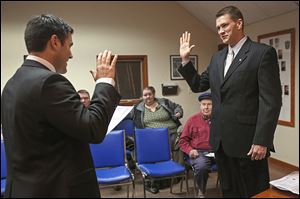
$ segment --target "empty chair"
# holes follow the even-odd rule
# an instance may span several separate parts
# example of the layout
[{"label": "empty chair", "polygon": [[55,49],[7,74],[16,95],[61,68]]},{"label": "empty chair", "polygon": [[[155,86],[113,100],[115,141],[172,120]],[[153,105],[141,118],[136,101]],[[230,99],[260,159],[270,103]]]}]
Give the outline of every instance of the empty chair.
[{"label": "empty chair", "polygon": [[127,185],[127,197],[129,197],[129,185],[132,184],[133,189],[132,193],[132,197],[134,197],[135,188],[134,181],[134,175],[130,171],[127,166],[126,162],[125,149],[125,138],[124,131],[119,130],[117,131],[112,131],[106,135],[102,143],[98,144],[90,144],[91,153],[93,158],[94,164],[96,170],[97,180],[101,188],[102,187],[114,186],[119,185]]},{"label": "empty chair", "polygon": [[127,136],[133,137],[134,136],[134,132],[135,126],[133,120],[129,119],[125,119],[121,121],[114,129],[115,130],[125,130],[126,137]]},{"label": "empty chair", "polygon": [[[173,178],[179,177],[186,178],[185,168],[181,165],[171,159],[171,151],[169,141],[169,134],[167,128],[147,128],[143,129],[135,129],[135,144],[136,162],[137,168],[141,171],[143,179],[144,197],[146,197],[145,187],[145,183],[152,180],[171,179],[170,193],[172,193]],[[188,185],[186,182],[187,189],[188,191]]]},{"label": "empty chair", "polygon": [[113,130],[123,130],[125,131],[126,139],[126,152],[128,163],[128,165],[130,169],[134,169],[135,168],[134,155],[134,137],[135,125],[133,120],[129,119],[125,119],[121,121]]}]

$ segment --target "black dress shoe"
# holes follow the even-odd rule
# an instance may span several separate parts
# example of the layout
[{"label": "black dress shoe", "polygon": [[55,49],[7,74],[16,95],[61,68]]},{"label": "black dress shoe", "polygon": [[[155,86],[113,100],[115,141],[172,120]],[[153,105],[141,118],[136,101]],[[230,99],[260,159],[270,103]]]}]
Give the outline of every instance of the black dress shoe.
[{"label": "black dress shoe", "polygon": [[150,186],[152,185],[148,186],[145,186],[145,189],[150,192],[154,194],[157,194],[159,191],[158,187],[154,185]]}]

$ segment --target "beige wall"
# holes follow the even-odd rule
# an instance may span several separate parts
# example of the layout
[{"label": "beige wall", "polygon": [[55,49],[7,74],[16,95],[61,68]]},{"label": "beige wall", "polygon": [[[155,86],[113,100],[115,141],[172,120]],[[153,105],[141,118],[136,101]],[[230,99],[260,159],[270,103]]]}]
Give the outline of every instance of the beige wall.
[{"label": "beige wall", "polygon": [[299,10],[293,12],[276,17],[253,24],[246,27],[245,31],[253,40],[257,41],[257,36],[260,35],[287,29],[294,28],[296,29],[295,38],[296,42],[295,49],[295,127],[290,127],[278,125],[275,133],[275,141],[274,141],[276,153],[272,154],[272,157],[294,165],[299,166],[299,112],[296,110],[299,110]]},{"label": "beige wall", "polygon": [[[23,36],[26,23],[31,16],[43,13],[51,13],[59,16],[66,20],[75,30],[73,37],[74,45],[72,49],[74,58],[68,62],[68,72],[66,76],[73,84],[76,90],[84,88],[93,93],[94,83],[88,71],[94,68],[96,54],[105,49],[111,49],[113,53],[125,55],[148,55],[148,72],[149,84],[157,88],[157,96],[161,98],[161,84],[173,82],[179,85],[179,95],[168,98],[182,105],[184,109],[184,118],[180,121],[185,122],[187,118],[198,111],[197,94],[191,92],[185,81],[170,81],[170,72],[169,55],[178,54],[179,38],[183,31],[187,30],[192,32],[192,43],[196,45],[192,53],[198,55],[199,63],[198,69],[201,73],[206,67],[219,42],[216,33],[211,30],[188,13],[175,2],[41,2],[1,2],[1,91],[8,80],[22,63],[24,54],[27,54],[24,42]],[[288,28],[296,27],[296,96],[296,110],[298,110],[299,95],[298,90],[299,81],[298,70],[299,62],[298,56],[299,50],[298,11],[251,25],[245,29],[247,34],[256,41],[257,35]],[[299,115],[296,111],[296,128],[278,126],[275,136],[275,142],[276,152],[273,157],[297,166],[299,165]]]},{"label": "beige wall", "polygon": [[209,61],[212,54],[217,48],[217,41],[216,34],[193,17],[175,2],[57,2],[6,2],[1,4],[1,91],[9,78],[22,63],[23,55],[27,54],[23,37],[26,23],[31,16],[47,12],[52,13],[61,17],[69,23],[75,30],[73,37],[74,45],[72,48],[74,58],[68,62],[68,72],[66,76],[73,84],[76,89],[85,88],[92,92],[94,88],[94,84],[88,70],[95,68],[95,60],[96,54],[106,49],[110,49],[114,53],[125,55],[148,55],[148,71],[149,85],[153,85],[157,91],[157,96],[161,98],[161,84],[173,82],[179,85],[179,95],[169,97],[170,99],[183,106],[185,112],[182,122],[185,122],[188,117],[198,111],[197,94],[192,93],[184,80],[180,81],[170,81],[170,55],[179,54],[179,38],[185,29],[192,32],[192,42],[198,45],[193,50],[193,54],[198,54],[200,72],[203,71]]}]

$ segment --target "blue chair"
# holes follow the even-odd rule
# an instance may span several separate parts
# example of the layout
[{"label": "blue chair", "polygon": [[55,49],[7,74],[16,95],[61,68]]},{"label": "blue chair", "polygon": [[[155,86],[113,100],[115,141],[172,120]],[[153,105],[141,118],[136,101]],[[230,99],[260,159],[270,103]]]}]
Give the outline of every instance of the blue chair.
[{"label": "blue chair", "polygon": [[[143,179],[144,197],[146,197],[145,187],[145,183],[154,180],[171,179],[170,193],[172,193],[173,178],[181,177],[187,180],[186,176],[186,172],[184,167],[171,159],[171,152],[169,140],[169,134],[167,128],[147,128],[143,129],[135,129],[135,143],[136,163],[137,167],[142,174]],[[186,183],[187,187],[188,192],[188,183]]]},{"label": "blue chair", "polygon": [[129,137],[134,137],[134,133],[135,127],[133,120],[129,119],[125,119],[121,121],[114,129],[115,130],[125,130],[126,137],[131,136]]},{"label": "blue chair", "polygon": [[126,154],[128,162],[128,165],[131,170],[135,169],[134,153],[134,137],[135,125],[133,120],[129,119],[125,119],[121,121],[113,130],[123,130],[125,131],[126,139]]},{"label": "blue chair", "polygon": [[1,141],[1,197],[3,197],[5,191],[6,181],[6,157],[4,143],[2,139]]},{"label": "blue chair", "polygon": [[106,135],[102,143],[98,144],[90,144],[91,153],[93,158],[94,164],[96,170],[97,180],[101,189],[101,187],[106,187],[120,185],[122,186],[127,185],[127,197],[129,197],[129,185],[132,184],[133,188],[132,197],[134,197],[135,189],[134,176],[128,168],[127,166],[125,152],[125,138],[124,131],[118,130],[120,131],[112,131]]},{"label": "blue chair", "polygon": [[[186,154],[184,154],[184,161],[186,172],[187,172],[187,176],[189,175],[189,171],[191,170],[194,171],[194,169],[191,165],[189,160],[189,156]],[[211,156],[210,161],[211,161],[209,173],[214,173],[218,172],[218,170],[216,162],[214,158],[212,157]],[[197,197],[199,190],[197,183],[197,181],[196,176],[193,175],[194,192],[194,196]],[[218,189],[219,181],[219,176],[217,176],[216,188],[217,187]],[[180,190],[182,190],[182,183],[181,181]]]}]

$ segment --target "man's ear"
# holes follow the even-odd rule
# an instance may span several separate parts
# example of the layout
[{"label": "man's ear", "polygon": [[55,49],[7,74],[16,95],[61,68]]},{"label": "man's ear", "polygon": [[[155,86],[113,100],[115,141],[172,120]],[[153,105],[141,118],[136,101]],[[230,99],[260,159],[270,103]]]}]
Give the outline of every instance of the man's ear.
[{"label": "man's ear", "polygon": [[49,41],[50,45],[51,48],[55,50],[56,50],[61,47],[61,42],[59,38],[58,39],[57,34],[56,36],[55,34],[51,36]]},{"label": "man's ear", "polygon": [[241,30],[243,26],[243,20],[242,19],[238,19],[236,23],[239,31],[240,30]]}]

